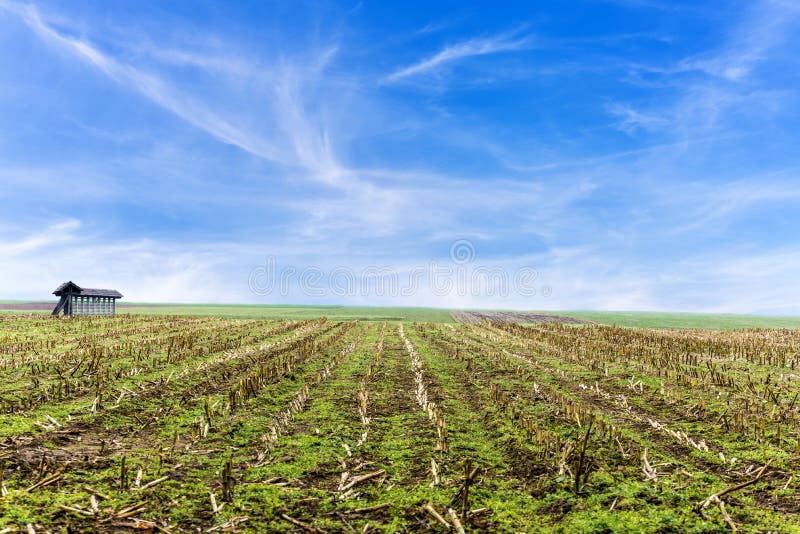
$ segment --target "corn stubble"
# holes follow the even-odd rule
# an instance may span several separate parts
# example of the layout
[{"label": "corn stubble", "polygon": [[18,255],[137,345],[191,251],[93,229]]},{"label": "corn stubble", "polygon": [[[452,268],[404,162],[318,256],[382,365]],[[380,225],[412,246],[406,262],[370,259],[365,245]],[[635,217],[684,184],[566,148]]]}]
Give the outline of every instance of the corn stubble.
[{"label": "corn stubble", "polygon": [[235,320],[185,317],[50,318],[0,315],[0,532],[95,531],[387,532],[400,531],[505,532],[620,530],[655,531],[792,531],[800,506],[795,474],[800,466],[800,333],[786,330],[710,331],[641,330],[593,325],[524,325],[495,322],[447,325],[429,323]]}]

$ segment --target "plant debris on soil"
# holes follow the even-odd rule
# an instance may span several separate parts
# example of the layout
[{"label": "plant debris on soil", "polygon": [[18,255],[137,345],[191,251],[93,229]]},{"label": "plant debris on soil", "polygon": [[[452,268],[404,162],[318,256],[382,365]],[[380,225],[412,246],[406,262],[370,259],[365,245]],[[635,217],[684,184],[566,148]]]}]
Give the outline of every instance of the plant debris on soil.
[{"label": "plant debris on soil", "polygon": [[590,321],[567,316],[527,312],[501,311],[460,311],[451,313],[456,322],[472,324],[478,324],[485,321],[496,323],[514,323],[521,324],[544,323],[581,324],[590,324]]},{"label": "plant debris on soil", "polygon": [[800,332],[785,330],[702,331],[645,330],[588,324],[581,328],[522,314],[514,321],[464,312],[462,324],[336,321],[324,317],[302,320],[247,320],[179,316],[58,317],[0,314],[0,532],[767,532],[796,532],[799,512]]}]

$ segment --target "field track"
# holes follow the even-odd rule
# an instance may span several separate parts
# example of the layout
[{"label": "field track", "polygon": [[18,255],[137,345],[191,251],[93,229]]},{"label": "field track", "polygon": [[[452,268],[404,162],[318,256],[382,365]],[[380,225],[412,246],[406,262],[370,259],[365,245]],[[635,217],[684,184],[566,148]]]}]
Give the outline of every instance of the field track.
[{"label": "field track", "polygon": [[39,316],[0,316],[0,532],[119,531],[204,532],[554,532],[799,532],[800,507],[800,333],[784,330],[715,332],[629,329],[597,325],[519,324],[471,320],[464,324],[338,321],[319,318],[298,321],[232,320],[202,317],[144,316],[61,319]]}]

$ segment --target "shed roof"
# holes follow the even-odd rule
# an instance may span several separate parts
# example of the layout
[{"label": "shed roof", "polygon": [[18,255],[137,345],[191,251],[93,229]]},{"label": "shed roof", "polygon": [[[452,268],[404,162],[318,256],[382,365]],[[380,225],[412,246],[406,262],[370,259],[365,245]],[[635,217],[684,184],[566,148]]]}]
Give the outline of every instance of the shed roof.
[{"label": "shed roof", "polygon": [[112,298],[120,298],[124,296],[121,293],[115,290],[107,289],[100,289],[82,288],[73,282],[71,280],[60,285],[53,293],[58,296],[62,295],[63,293],[68,292],[74,295],[79,296],[103,297]]},{"label": "shed roof", "polygon": [[57,287],[53,294],[59,295],[68,290],[70,290],[73,292],[79,292],[83,289],[72,281],[67,282],[63,283]]}]

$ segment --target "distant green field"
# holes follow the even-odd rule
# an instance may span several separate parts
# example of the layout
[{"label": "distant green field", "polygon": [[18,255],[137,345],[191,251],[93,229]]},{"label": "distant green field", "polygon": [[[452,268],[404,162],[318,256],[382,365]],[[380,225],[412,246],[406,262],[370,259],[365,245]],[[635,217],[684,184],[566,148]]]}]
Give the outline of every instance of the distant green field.
[{"label": "distant green field", "polygon": [[800,328],[800,317],[786,316],[775,316],[719,314],[675,313],[647,312],[608,312],[576,311],[574,312],[563,312],[563,314],[604,324],[615,324],[619,326],[650,328],[677,328],[681,329],[692,328],[716,330],[723,330],[753,328],[780,328],[795,329]]},{"label": "distant green field", "polygon": [[[398,320],[424,322],[450,323],[454,322],[449,309],[415,307],[322,306],[298,305],[252,305],[131,303],[130,307],[123,305],[117,310],[121,314],[144,315],[181,315],[214,316],[226,318],[263,319],[307,319],[324,315],[336,320],[351,320],[356,319],[368,321]],[[645,328],[674,328],[683,329],[692,328],[718,330],[753,328],[782,328],[795,329],[800,328],[800,317],[785,316],[644,312],[540,311],[538,312],[575,317],[603,324]],[[0,313],[49,313],[49,310],[0,310]],[[21,301],[0,300],[0,304],[13,304]]]}]

